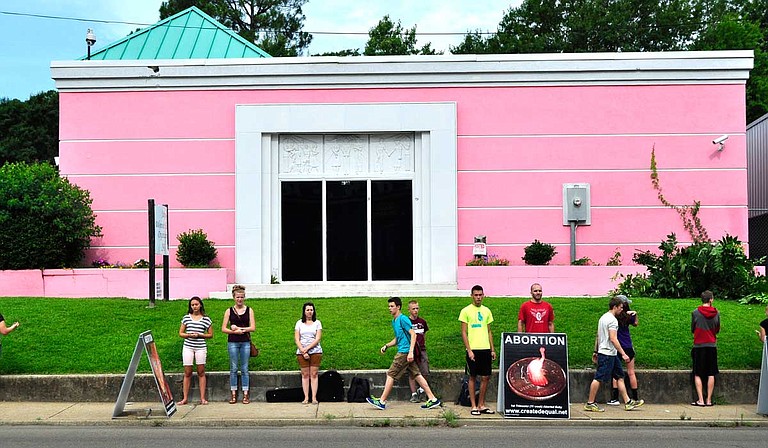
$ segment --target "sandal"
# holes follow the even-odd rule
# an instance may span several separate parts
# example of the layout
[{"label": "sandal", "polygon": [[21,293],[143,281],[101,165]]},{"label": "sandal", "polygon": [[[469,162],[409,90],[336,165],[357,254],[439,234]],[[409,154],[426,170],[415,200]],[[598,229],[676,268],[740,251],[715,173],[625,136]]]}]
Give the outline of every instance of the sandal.
[{"label": "sandal", "polygon": [[691,402],[691,406],[702,407],[704,407],[707,406],[703,403],[699,403],[698,401],[693,401],[695,402]]},{"label": "sandal", "polygon": [[229,400],[229,404],[236,404],[237,402],[237,391],[231,391],[231,395]]},{"label": "sandal", "polygon": [[250,402],[249,395],[249,391],[243,391],[243,398],[242,403],[245,404],[249,404]]},{"label": "sandal", "polygon": [[309,403],[309,401],[307,400],[305,400],[300,403],[303,405],[308,405]]},{"label": "sandal", "polygon": [[210,403],[207,400],[203,399],[201,399],[201,403],[199,404],[203,405],[207,405]]},{"label": "sandal", "polygon": [[474,416],[478,416],[482,414],[481,413],[480,410],[476,409],[472,409],[470,412],[470,414]]},{"label": "sandal", "polygon": [[488,408],[482,408],[484,409],[479,409],[479,412],[482,414],[494,414],[495,412],[495,411]]}]

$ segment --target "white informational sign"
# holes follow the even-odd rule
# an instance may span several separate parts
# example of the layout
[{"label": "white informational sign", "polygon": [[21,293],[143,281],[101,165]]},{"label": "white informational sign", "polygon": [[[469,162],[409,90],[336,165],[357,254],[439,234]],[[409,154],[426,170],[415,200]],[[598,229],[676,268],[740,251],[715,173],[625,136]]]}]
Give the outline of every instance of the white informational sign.
[{"label": "white informational sign", "polygon": [[167,207],[162,205],[155,205],[155,211],[154,215],[155,221],[154,225],[155,233],[155,252],[159,255],[169,255],[168,223]]},{"label": "white informational sign", "polygon": [[487,256],[487,247],[486,243],[474,243],[473,250],[473,255]]},{"label": "white informational sign", "polygon": [[163,297],[163,282],[162,280],[160,281],[156,281],[155,284],[155,298],[158,299],[158,298],[162,299]]}]

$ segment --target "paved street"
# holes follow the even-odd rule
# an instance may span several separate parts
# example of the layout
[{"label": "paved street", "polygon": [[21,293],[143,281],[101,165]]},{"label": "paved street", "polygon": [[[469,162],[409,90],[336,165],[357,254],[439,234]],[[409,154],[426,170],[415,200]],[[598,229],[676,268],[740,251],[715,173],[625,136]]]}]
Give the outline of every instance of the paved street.
[{"label": "paved street", "polygon": [[0,426],[0,439],[3,447],[24,448],[109,448],[148,447],[187,448],[193,446],[215,447],[220,446],[278,447],[287,446],[294,447],[331,448],[363,445],[367,448],[386,448],[415,445],[428,447],[463,448],[480,445],[486,448],[506,448],[510,446],[543,447],[593,448],[597,446],[615,446],[688,448],[757,447],[765,445],[765,430],[761,428],[690,428],[542,427],[533,426],[441,428],[431,427],[381,428],[317,427],[247,428],[115,427]]}]

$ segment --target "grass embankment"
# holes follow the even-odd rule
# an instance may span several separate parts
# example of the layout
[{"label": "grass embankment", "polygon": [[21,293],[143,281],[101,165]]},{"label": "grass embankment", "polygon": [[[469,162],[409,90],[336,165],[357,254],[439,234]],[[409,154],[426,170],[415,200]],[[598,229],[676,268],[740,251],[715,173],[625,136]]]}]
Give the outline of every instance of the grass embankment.
[{"label": "grass embankment", "polygon": [[[0,374],[125,373],[140,332],[152,329],[165,371],[180,372],[182,339],[177,336],[181,317],[186,313],[187,301],[158,302],[155,309],[147,309],[147,301],[112,299],[0,298],[0,310],[8,324],[18,320],[21,327],[3,339]],[[313,300],[324,327],[322,345],[325,353],[321,369],[382,369],[388,367],[394,351],[379,356],[378,348],[393,337],[385,298],[325,298]],[[690,368],[690,313],[701,301],[690,299],[640,299],[633,300],[632,308],[638,311],[640,326],[632,330],[639,368],[686,369]],[[251,299],[246,302],[255,309],[257,328],[254,339],[262,351],[261,356],[251,361],[251,370],[297,370],[292,330],[306,299]],[[718,340],[720,369],[756,369],[760,366],[761,346],[754,331],[765,316],[763,306],[747,306],[716,300],[715,305],[721,312],[722,330]],[[427,342],[431,365],[435,369],[462,369],[464,354],[457,317],[461,308],[471,302],[467,298],[420,298],[421,315],[430,325]],[[568,334],[570,368],[589,367],[598,317],[607,309],[607,298],[548,298],[556,312],[556,331]],[[209,341],[207,370],[228,371],[226,336],[220,330],[223,313],[232,300],[205,300],[206,311],[214,322],[214,338]],[[484,302],[494,313],[493,335],[498,340],[502,331],[516,331],[517,313],[523,298],[488,298]],[[144,356],[140,370],[148,371],[149,367]]]}]

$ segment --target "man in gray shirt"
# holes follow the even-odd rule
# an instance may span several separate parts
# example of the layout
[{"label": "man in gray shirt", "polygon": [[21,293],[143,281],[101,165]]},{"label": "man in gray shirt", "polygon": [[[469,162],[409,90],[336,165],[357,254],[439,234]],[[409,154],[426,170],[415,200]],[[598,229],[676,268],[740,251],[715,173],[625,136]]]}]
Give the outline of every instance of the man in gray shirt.
[{"label": "man in gray shirt", "polygon": [[596,396],[602,382],[610,384],[613,379],[621,380],[618,385],[620,395],[625,403],[625,410],[629,411],[643,405],[643,400],[634,401],[629,399],[623,379],[622,359],[627,362],[629,358],[622,348],[617,338],[618,324],[617,316],[621,313],[623,306],[623,301],[617,297],[613,297],[609,302],[608,306],[609,310],[599,319],[594,351],[592,358],[597,365],[595,376],[590,386],[589,398],[583,409],[593,412],[604,412],[595,402]]}]

